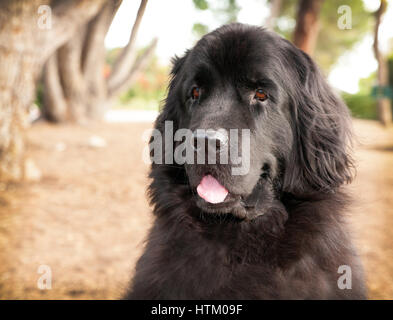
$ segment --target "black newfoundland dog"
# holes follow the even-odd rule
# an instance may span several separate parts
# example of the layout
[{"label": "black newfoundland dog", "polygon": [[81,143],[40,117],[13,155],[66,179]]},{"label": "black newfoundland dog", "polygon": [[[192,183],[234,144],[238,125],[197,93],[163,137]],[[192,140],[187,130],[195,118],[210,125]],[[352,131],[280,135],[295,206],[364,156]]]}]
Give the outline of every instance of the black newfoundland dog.
[{"label": "black newfoundland dog", "polygon": [[[172,121],[174,129],[250,129],[250,153],[244,161],[250,161],[247,174],[233,175],[233,162],[225,164],[153,164],[150,175],[152,181],[148,191],[156,219],[149,236],[145,251],[137,264],[135,276],[126,295],[128,299],[361,299],[366,297],[361,264],[351,244],[344,220],[348,198],[339,187],[351,181],[353,167],[348,147],[351,138],[350,119],[347,107],[332,91],[309,56],[281,37],[263,28],[239,24],[229,24],[209,33],[181,58],[175,58],[167,99],[154,127],[164,135],[165,121]],[[217,135],[197,135],[195,139],[215,140],[218,147],[229,143]],[[344,287],[340,286],[340,266],[345,266],[347,274]]]}]

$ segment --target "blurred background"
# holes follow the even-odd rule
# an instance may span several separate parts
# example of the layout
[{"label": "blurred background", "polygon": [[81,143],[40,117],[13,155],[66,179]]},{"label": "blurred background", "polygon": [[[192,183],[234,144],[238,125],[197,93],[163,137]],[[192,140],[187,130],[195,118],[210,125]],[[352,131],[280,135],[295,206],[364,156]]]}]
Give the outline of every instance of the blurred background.
[{"label": "blurred background", "polygon": [[354,198],[354,204],[347,218],[365,268],[370,299],[393,299],[393,240],[391,234],[393,227],[393,140],[392,117],[393,83],[393,2],[385,0],[180,0],[2,0],[0,6],[0,299],[117,299],[132,276],[134,265],[143,249],[143,241],[152,222],[152,216],[146,197],[148,165],[143,162],[144,134],[151,127],[166,93],[172,56],[180,56],[202,36],[225,23],[238,22],[264,26],[277,32],[313,57],[318,63],[329,82],[345,100],[352,113],[356,139],[354,150],[358,168],[355,182],[347,188]]}]

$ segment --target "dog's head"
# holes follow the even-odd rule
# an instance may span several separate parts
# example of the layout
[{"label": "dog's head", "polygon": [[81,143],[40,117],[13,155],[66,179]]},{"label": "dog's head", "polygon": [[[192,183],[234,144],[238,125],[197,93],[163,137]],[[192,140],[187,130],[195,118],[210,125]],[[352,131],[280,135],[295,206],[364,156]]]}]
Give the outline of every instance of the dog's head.
[{"label": "dog's head", "polygon": [[[206,35],[190,50],[183,57],[175,59],[166,103],[156,123],[156,128],[164,135],[166,121],[172,121],[174,133],[180,129],[189,129],[193,134],[187,138],[174,138],[174,149],[184,142],[181,154],[185,153],[188,145],[194,160],[176,164],[184,168],[190,189],[194,191],[196,204],[206,212],[246,212],[265,202],[270,203],[284,192],[298,195],[334,192],[340,185],[351,180],[351,159],[347,150],[350,137],[349,115],[346,106],[332,91],[309,56],[279,36],[262,28],[237,24],[231,24],[220,28]],[[209,155],[214,155],[216,161],[209,161]]]}]

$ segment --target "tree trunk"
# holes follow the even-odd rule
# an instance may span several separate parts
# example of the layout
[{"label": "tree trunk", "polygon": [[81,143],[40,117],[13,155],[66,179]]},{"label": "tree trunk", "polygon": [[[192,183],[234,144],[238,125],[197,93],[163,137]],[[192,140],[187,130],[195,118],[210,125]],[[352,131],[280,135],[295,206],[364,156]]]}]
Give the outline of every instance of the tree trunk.
[{"label": "tree trunk", "polygon": [[44,118],[52,122],[64,122],[67,118],[67,105],[64,96],[58,69],[57,53],[55,52],[47,61],[44,67],[43,73],[44,97],[43,107],[42,111]]},{"label": "tree trunk", "polygon": [[49,28],[42,28],[39,23],[40,19],[38,10],[41,5],[52,5],[52,0],[1,0],[0,5],[0,129],[0,181],[14,181],[23,178],[25,169],[24,138],[24,133],[27,123],[27,110],[32,103],[35,95],[36,81],[44,63],[56,48],[69,38],[85,19],[89,19],[103,4],[105,0],[71,0],[64,2],[54,1],[50,15],[53,25]]},{"label": "tree trunk", "polygon": [[[79,30],[77,36],[73,37],[68,43],[58,50],[59,62],[59,70],[67,107],[73,111],[71,120],[78,121],[85,119],[101,119],[112,98],[122,91],[130,87],[135,80],[139,72],[144,68],[154,52],[158,39],[153,40],[143,54],[136,58],[136,52],[135,43],[138,30],[147,4],[147,0],[142,0],[132,30],[128,43],[115,61],[113,69],[108,78],[104,77],[105,56],[106,52],[104,42],[106,34],[118,8],[122,0],[114,0],[106,3],[95,17],[87,24],[85,37],[81,37]],[[56,96],[61,100],[61,95]]]},{"label": "tree trunk", "polygon": [[[373,48],[375,57],[378,63],[377,78],[379,88],[383,88],[389,86],[389,71],[388,67],[387,60],[379,50],[379,29],[383,16],[386,11],[387,7],[387,0],[381,0],[380,6],[375,15],[376,21],[375,25],[374,38]],[[377,112],[379,120],[383,125],[387,125],[391,124],[392,120],[392,116],[391,103],[390,97],[377,95]]]},{"label": "tree trunk", "polygon": [[37,74],[38,64],[36,56],[12,52],[3,47],[0,47],[0,127],[0,181],[5,182],[15,180],[20,180],[24,174],[24,131],[27,125],[26,117],[28,108],[33,100],[35,92],[35,78]]},{"label": "tree trunk", "polygon": [[124,81],[128,78],[134,63],[136,56],[136,51],[135,47],[136,37],[138,31],[148,0],[141,0],[140,6],[132,29],[128,43],[121,53],[119,57],[114,64],[113,71],[110,76],[108,80],[108,88],[109,92],[113,92],[118,90],[118,87],[122,85]]},{"label": "tree trunk", "polygon": [[294,33],[293,41],[296,46],[305,52],[311,55],[313,54],[318,36],[319,30],[319,16],[322,5],[324,0],[299,0],[298,10],[297,14],[296,25]]},{"label": "tree trunk", "polygon": [[[104,44],[105,37],[111,23],[117,10],[121,3],[121,0],[115,0],[113,1],[108,1],[101,9],[96,16],[91,19],[84,28],[85,32],[78,30],[75,36],[70,39],[67,43],[58,49],[59,50],[53,54],[58,56],[58,71],[61,81],[61,87],[65,100],[65,104],[67,112],[67,117],[62,119],[63,121],[68,120],[75,122],[83,123],[90,119],[101,119],[106,109],[107,95],[106,79],[104,77],[105,56],[106,52]],[[57,105],[62,104],[62,95],[55,95],[47,109],[57,109]],[[44,85],[44,91],[50,91],[51,87]]]},{"label": "tree trunk", "polygon": [[82,48],[84,37],[84,32],[78,31],[79,33],[72,39],[61,47],[59,49],[57,53],[58,55],[58,65],[64,96],[68,109],[69,119],[74,122],[82,123],[86,121],[86,111],[85,107],[86,103],[86,88],[82,71],[81,64]]},{"label": "tree trunk", "polygon": [[121,3],[121,0],[115,0],[107,3],[96,17],[88,24],[82,59],[82,67],[87,90],[86,108],[88,117],[94,119],[100,119],[104,114],[107,106],[108,92],[104,75],[105,59],[106,51],[104,42],[106,34],[115,15]]},{"label": "tree trunk", "polygon": [[134,64],[128,74],[124,78],[122,83],[120,83],[115,87],[110,90],[109,89],[108,96],[109,99],[128,88],[134,83],[139,73],[145,68],[147,64],[154,52],[157,44],[158,40],[159,39],[155,38],[146,49],[136,60]]}]

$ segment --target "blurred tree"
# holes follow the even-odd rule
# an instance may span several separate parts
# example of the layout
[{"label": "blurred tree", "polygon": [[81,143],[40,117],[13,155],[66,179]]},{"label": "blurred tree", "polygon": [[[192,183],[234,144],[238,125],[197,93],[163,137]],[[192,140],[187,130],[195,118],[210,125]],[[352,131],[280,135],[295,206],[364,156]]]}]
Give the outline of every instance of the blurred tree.
[{"label": "blurred tree", "polygon": [[340,7],[345,6],[348,2],[344,0],[330,0],[324,2],[320,17],[321,27],[314,55],[317,61],[327,73],[331,68],[344,53],[351,50],[358,42],[364,39],[365,35],[372,30],[372,14],[365,10],[363,0],[353,0],[350,2],[350,12],[352,19],[351,24],[347,30],[339,27],[338,22],[342,15],[338,10]]},{"label": "blurred tree", "polygon": [[209,32],[209,27],[201,23],[195,23],[192,30],[196,36],[201,37]]},{"label": "blurred tree", "polygon": [[320,12],[322,7],[323,0],[299,0],[298,8],[297,12],[296,25],[294,32],[293,39],[294,44],[305,52],[311,55],[313,54],[317,40],[320,26],[319,19]]},{"label": "blurred tree", "polygon": [[24,147],[24,132],[27,123],[26,119],[28,110],[34,99],[36,91],[36,80],[39,76],[43,65],[57,48],[69,40],[77,30],[97,13],[105,2],[105,0],[69,0],[65,1],[51,0],[1,0],[0,5],[0,122],[0,181],[18,180],[24,177],[26,165]]},{"label": "blurred tree", "polygon": [[381,0],[379,9],[375,13],[375,20],[374,41],[373,45],[374,53],[376,59],[378,63],[377,75],[377,79],[378,87],[376,94],[377,102],[377,110],[378,118],[381,123],[385,125],[391,124],[392,120],[391,100],[387,93],[389,88],[389,72],[387,60],[382,53],[379,48],[379,32],[380,26],[383,16],[386,11],[388,5],[387,0]]},{"label": "blurred tree", "polygon": [[359,84],[359,89],[358,93],[363,94],[370,94],[371,91],[376,82],[377,77],[376,72],[372,72],[372,73],[367,76],[367,77],[359,79],[359,81],[358,86]]},{"label": "blurred tree", "polygon": [[209,4],[208,4],[207,0],[193,0],[193,2],[195,6],[196,7],[201,10],[205,10],[209,8]]},{"label": "blurred tree", "polygon": [[376,81],[376,72],[372,72],[371,74],[366,77],[359,80],[359,90],[354,94],[343,92],[342,91],[341,95],[351,112],[352,116],[359,118],[367,119],[376,120],[378,119],[377,112],[377,103],[375,97],[371,94],[372,90],[375,85]]},{"label": "blurred tree", "polygon": [[[389,81],[389,85],[393,90],[393,51],[388,58]],[[391,97],[392,99],[393,101],[393,96]]]},{"label": "blurred tree", "polygon": [[[120,102],[123,107],[138,109],[153,110],[157,110],[158,102],[164,100],[167,92],[166,89],[168,85],[168,75],[170,71],[167,65],[163,66],[160,64],[157,56],[153,56],[148,65],[143,72],[139,74],[134,84],[127,91],[120,95]],[[142,50],[140,54],[144,53]]]},{"label": "blurred tree", "polygon": [[282,0],[269,0],[270,6],[270,14],[265,23],[265,26],[270,29],[274,29],[276,25],[276,21],[280,14],[282,5]]},{"label": "blurred tree", "polygon": [[[348,4],[347,0],[331,0],[327,1],[319,0],[313,0],[314,5],[319,2],[322,2],[322,7],[320,8],[319,23],[322,27],[318,32],[311,30],[317,38],[312,41],[316,41],[314,55],[318,63],[327,74],[333,65],[337,62],[338,58],[347,51],[353,48],[354,45],[362,40],[366,33],[371,30],[372,14],[364,9],[363,0],[350,0],[350,6],[352,21],[352,28],[345,29],[339,28],[338,23],[341,16],[339,8]],[[301,0],[269,0],[271,13],[264,25],[273,29],[289,40],[293,38],[296,21],[299,11]],[[221,23],[226,23],[230,21],[236,21],[237,13],[239,12],[242,0],[234,1],[231,6],[226,6],[228,0],[222,0],[218,3],[221,10]],[[213,14],[217,12],[217,8],[213,6],[213,1],[201,0],[193,0],[195,7],[201,10],[213,10]],[[194,32],[199,38],[210,31],[208,27],[200,23],[196,23],[193,28]],[[232,10],[236,8],[232,14],[225,19],[226,12]],[[217,6],[217,2],[214,2],[215,6]]]},{"label": "blurred tree", "polygon": [[[365,10],[363,0],[352,0],[350,3],[350,12],[352,19],[351,28],[343,29],[338,26],[338,21],[343,16],[339,12],[339,8],[346,5],[348,1],[342,0],[331,0],[323,2],[319,18],[321,26],[315,47],[314,56],[317,62],[327,74],[340,56],[352,49],[355,44],[360,42],[364,37],[372,29],[372,17],[371,13]],[[286,38],[290,38],[296,23],[295,19],[298,2],[298,0],[287,0],[282,3],[280,14],[275,27],[275,30]]]},{"label": "blurred tree", "polygon": [[[240,10],[236,0],[221,0],[217,1],[197,0],[193,0],[195,7],[200,10],[211,10],[215,19],[221,23],[219,24],[225,24],[237,21],[237,16]],[[195,23],[193,27],[193,31],[198,38],[202,36],[210,31],[208,27],[201,23]]]},{"label": "blurred tree", "polygon": [[99,12],[82,28],[75,35],[72,39],[57,50],[48,61],[44,70],[44,102],[43,109],[45,117],[49,120],[56,122],[68,120],[83,122],[89,119],[102,117],[108,103],[115,95],[131,86],[135,80],[137,75],[146,65],[154,51],[157,42],[156,38],[141,55],[137,56],[135,44],[136,38],[148,0],[141,0],[140,5],[131,33],[128,43],[118,54],[113,63],[111,73],[105,74],[105,52],[104,40],[110,25],[122,1],[118,0],[112,0],[106,2]]}]

